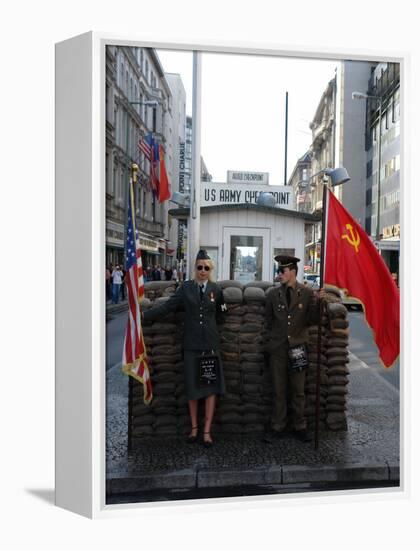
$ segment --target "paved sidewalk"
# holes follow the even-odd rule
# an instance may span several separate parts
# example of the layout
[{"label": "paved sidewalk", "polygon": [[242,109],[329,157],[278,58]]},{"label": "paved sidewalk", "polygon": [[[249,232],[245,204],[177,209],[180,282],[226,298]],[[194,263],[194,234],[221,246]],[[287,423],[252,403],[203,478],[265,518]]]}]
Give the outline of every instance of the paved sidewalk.
[{"label": "paved sidewalk", "polygon": [[156,500],[176,498],[196,498],[202,496],[226,496],[238,494],[257,494],[329,489],[349,487],[399,486],[399,392],[354,355],[350,355],[349,395],[347,416],[348,432],[321,431],[319,450],[314,451],[314,443],[302,443],[290,437],[266,445],[260,436],[235,436],[219,435],[212,449],[206,449],[200,444],[190,445],[179,439],[145,439],[143,447],[127,454],[127,399],[128,377],[122,373],[120,365],[115,366],[107,372],[107,491],[109,503],[129,501]]}]

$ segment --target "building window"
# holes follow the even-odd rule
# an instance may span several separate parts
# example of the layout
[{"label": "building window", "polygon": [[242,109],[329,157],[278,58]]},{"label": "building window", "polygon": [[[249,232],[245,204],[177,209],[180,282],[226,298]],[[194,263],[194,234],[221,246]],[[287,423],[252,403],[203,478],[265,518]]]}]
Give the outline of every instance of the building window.
[{"label": "building window", "polygon": [[123,61],[121,61],[120,68],[119,78],[119,82],[118,83],[121,89],[123,89],[124,73],[124,65]]},{"label": "building window", "polygon": [[394,123],[395,122],[399,121],[400,117],[400,92],[401,91],[397,90],[394,95],[393,98],[393,115],[392,119]]},{"label": "building window", "polygon": [[152,124],[153,132],[156,132],[156,108],[153,108],[153,122]]},{"label": "building window", "polygon": [[382,114],[381,125],[381,133],[382,137],[386,132],[387,126],[387,120],[386,111],[385,114]]}]

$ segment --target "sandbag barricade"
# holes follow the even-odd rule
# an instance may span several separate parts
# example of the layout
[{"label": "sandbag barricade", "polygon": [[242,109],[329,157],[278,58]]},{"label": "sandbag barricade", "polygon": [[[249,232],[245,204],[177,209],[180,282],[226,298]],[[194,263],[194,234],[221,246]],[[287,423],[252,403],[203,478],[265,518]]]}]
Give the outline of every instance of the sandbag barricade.
[{"label": "sandbag barricade", "polygon": [[[213,427],[214,433],[231,434],[262,434],[270,423],[273,398],[271,376],[264,352],[265,326],[264,314],[266,295],[273,285],[265,282],[245,285],[235,281],[221,281],[227,308],[223,322],[219,326],[226,392],[218,401]],[[143,386],[134,380],[132,386],[129,426],[132,444],[136,445],[146,436],[168,437],[187,435],[190,429],[188,405],[184,389],[182,344],[184,312],[175,312],[155,322],[142,324],[153,386],[154,399],[149,406],[143,404]],[[346,414],[349,382],[348,355],[349,326],[346,308],[335,294],[327,292],[322,320],[320,409],[321,427],[333,430],[347,430]],[[309,428],[313,428],[315,423],[318,326],[310,326],[309,331],[309,366],[306,378],[306,401],[305,412]],[[165,282],[152,282],[145,285],[146,295],[154,299],[145,298],[141,306],[145,310],[167,299],[169,294],[175,291],[175,287]],[[199,419],[203,418],[203,403],[200,403]]]}]

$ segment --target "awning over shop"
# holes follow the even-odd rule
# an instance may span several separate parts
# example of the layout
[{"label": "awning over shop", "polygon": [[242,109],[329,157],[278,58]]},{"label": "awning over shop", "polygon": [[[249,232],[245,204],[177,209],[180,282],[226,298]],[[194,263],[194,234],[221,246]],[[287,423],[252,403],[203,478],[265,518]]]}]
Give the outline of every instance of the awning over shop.
[{"label": "awning over shop", "polygon": [[399,251],[400,249],[400,239],[397,237],[393,237],[388,239],[383,239],[379,241],[375,241],[375,244],[378,249],[382,250]]}]

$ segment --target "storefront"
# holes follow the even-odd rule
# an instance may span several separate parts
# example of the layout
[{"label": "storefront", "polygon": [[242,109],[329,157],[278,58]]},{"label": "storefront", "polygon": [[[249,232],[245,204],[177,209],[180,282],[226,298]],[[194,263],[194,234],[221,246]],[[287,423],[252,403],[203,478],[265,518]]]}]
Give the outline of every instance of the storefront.
[{"label": "storefront", "polygon": [[[200,236],[200,246],[206,249],[216,266],[217,280],[237,280],[244,283],[255,281],[272,281],[275,275],[276,265],[273,258],[279,254],[293,255],[302,259],[297,279],[302,280],[305,252],[305,223],[316,222],[319,218],[310,214],[295,211],[291,208],[271,207],[263,207],[252,202],[235,204],[222,204],[201,207]],[[171,215],[181,220],[188,220],[189,209],[170,210]]]},{"label": "storefront", "polygon": [[106,222],[106,266],[123,265],[124,259],[124,225],[108,220]]},{"label": "storefront", "polygon": [[399,267],[400,245],[400,224],[397,224],[383,228],[383,238],[375,243],[383,259],[390,271],[395,276],[398,281],[399,277]]}]

